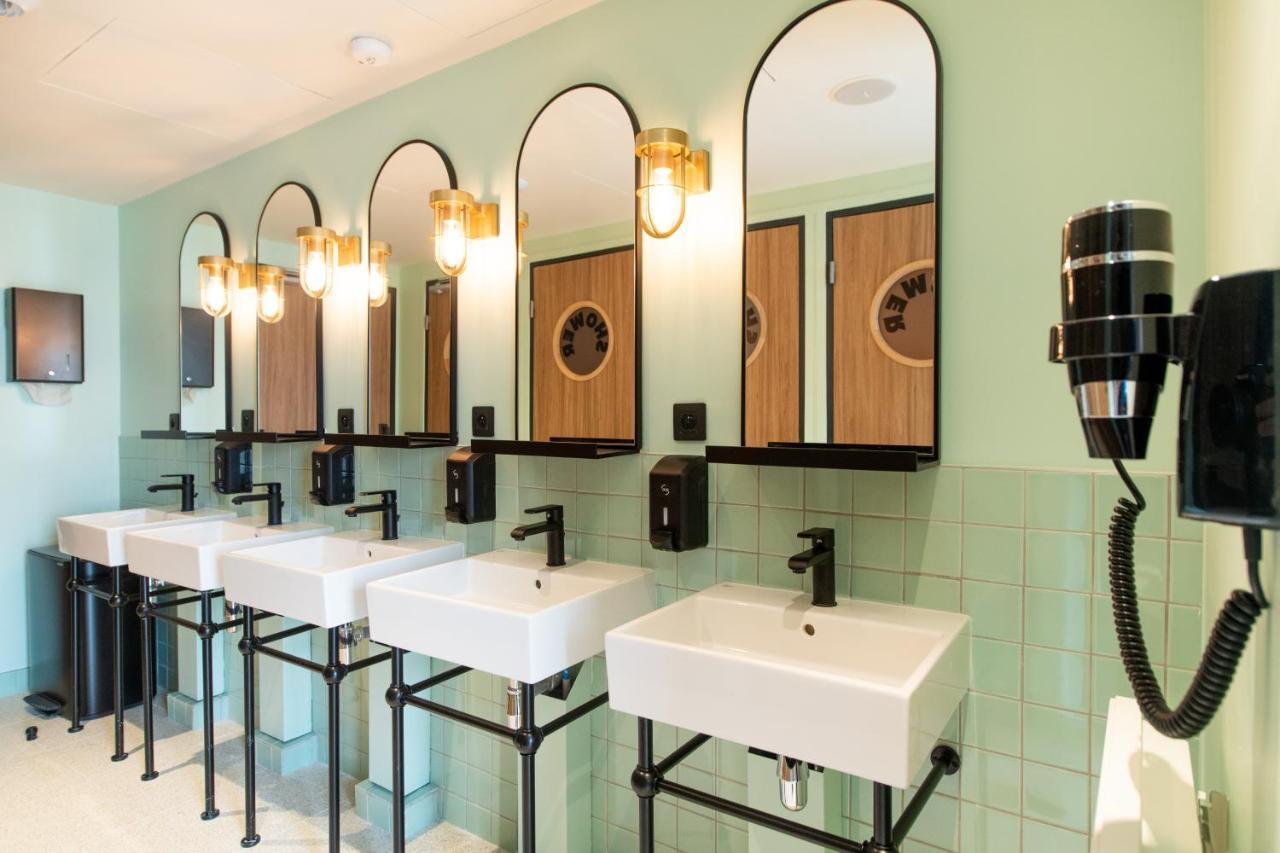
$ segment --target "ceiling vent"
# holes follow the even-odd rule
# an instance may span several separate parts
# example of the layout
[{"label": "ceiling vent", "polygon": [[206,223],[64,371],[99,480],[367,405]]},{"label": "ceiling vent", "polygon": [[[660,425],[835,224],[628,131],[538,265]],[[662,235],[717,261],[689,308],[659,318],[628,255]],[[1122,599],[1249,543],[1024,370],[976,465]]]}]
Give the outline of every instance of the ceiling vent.
[{"label": "ceiling vent", "polygon": [[0,17],[19,17],[31,11],[39,4],[39,0],[0,0]]}]

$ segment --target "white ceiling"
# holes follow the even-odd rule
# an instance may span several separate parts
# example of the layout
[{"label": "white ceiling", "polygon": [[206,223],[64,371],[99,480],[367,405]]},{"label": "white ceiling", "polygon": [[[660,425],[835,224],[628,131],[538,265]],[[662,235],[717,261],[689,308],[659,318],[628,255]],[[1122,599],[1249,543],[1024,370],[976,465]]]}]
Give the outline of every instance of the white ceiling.
[{"label": "white ceiling", "polygon": [[[753,195],[929,162],[934,159],[936,67],[928,36],[910,14],[895,5],[874,0],[851,0],[822,8],[792,29],[768,56],[751,92],[747,141],[749,191]],[[887,99],[867,105],[844,106],[828,97],[838,85],[860,77],[888,78],[897,88]]]},{"label": "white ceiling", "polygon": [[[112,204],[128,201],[294,131],[348,107],[518,37],[590,5],[596,0],[173,0],[45,0],[27,16],[0,19],[0,77],[4,82],[0,127],[0,181]],[[376,68],[361,67],[348,57],[347,43],[355,35],[374,35],[393,44],[392,63]]]},{"label": "white ceiling", "polygon": [[634,214],[635,155],[634,150],[635,133],[628,112],[615,95],[597,86],[575,88],[554,100],[541,113],[526,138],[519,161],[520,208],[530,215],[526,238],[531,240],[631,220]]}]

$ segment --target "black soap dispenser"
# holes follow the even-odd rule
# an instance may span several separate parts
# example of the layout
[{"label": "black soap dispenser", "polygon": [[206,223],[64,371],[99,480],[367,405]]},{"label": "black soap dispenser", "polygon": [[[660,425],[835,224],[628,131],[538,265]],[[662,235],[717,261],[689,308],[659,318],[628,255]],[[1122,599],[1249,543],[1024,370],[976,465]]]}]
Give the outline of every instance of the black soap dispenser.
[{"label": "black soap dispenser", "polygon": [[496,520],[496,462],[494,454],[474,452],[469,448],[461,448],[449,456],[446,462],[446,500],[445,513],[448,521],[465,524]]},{"label": "black soap dispenser", "polygon": [[217,444],[213,450],[214,470],[213,484],[215,491],[221,494],[237,494],[249,492],[253,490],[252,469],[252,445],[247,442],[227,442]]},{"label": "black soap dispenser", "polygon": [[669,455],[662,458],[650,471],[650,544],[658,550],[683,551],[704,547],[708,542],[708,463],[704,456]]},{"label": "black soap dispenser", "polygon": [[322,445],[312,453],[312,486],[311,495],[318,504],[328,506],[353,503],[355,496],[355,480],[354,445]]}]

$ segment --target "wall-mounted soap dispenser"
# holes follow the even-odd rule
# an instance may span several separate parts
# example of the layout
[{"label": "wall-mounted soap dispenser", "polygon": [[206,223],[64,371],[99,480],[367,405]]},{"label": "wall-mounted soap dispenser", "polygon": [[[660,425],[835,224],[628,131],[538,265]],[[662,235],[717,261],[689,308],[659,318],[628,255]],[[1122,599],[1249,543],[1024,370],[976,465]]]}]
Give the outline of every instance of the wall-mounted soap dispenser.
[{"label": "wall-mounted soap dispenser", "polygon": [[323,445],[312,454],[312,486],[311,495],[318,504],[326,506],[353,503],[355,496],[355,480],[354,445]]},{"label": "wall-mounted soap dispenser", "polygon": [[214,449],[214,474],[212,483],[215,490],[221,494],[237,494],[249,492],[253,489],[252,471],[252,445],[247,442],[229,442],[217,444]]},{"label": "wall-mounted soap dispenser", "polygon": [[446,519],[451,522],[467,524],[494,520],[496,516],[496,462],[494,454],[473,452],[468,448],[462,448],[451,454],[446,461]]},{"label": "wall-mounted soap dispenser", "polygon": [[708,464],[705,457],[673,455],[662,458],[650,471],[650,544],[656,549],[670,551],[686,551],[706,546],[708,542]]}]

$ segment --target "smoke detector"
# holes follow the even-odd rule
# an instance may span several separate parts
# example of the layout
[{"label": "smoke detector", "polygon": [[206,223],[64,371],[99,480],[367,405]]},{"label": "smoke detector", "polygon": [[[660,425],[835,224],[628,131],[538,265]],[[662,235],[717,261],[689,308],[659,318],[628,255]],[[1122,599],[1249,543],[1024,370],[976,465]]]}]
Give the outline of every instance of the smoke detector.
[{"label": "smoke detector", "polygon": [[19,17],[34,10],[39,4],[40,0],[0,0],[0,17]]},{"label": "smoke detector", "polygon": [[841,83],[830,91],[829,96],[832,101],[845,106],[859,106],[871,104],[888,98],[895,92],[896,86],[891,80],[872,76],[863,76]]},{"label": "smoke detector", "polygon": [[392,53],[392,46],[384,41],[375,37],[367,36],[356,36],[349,42],[349,53],[353,60],[360,65],[372,67],[386,65],[391,61]]}]

